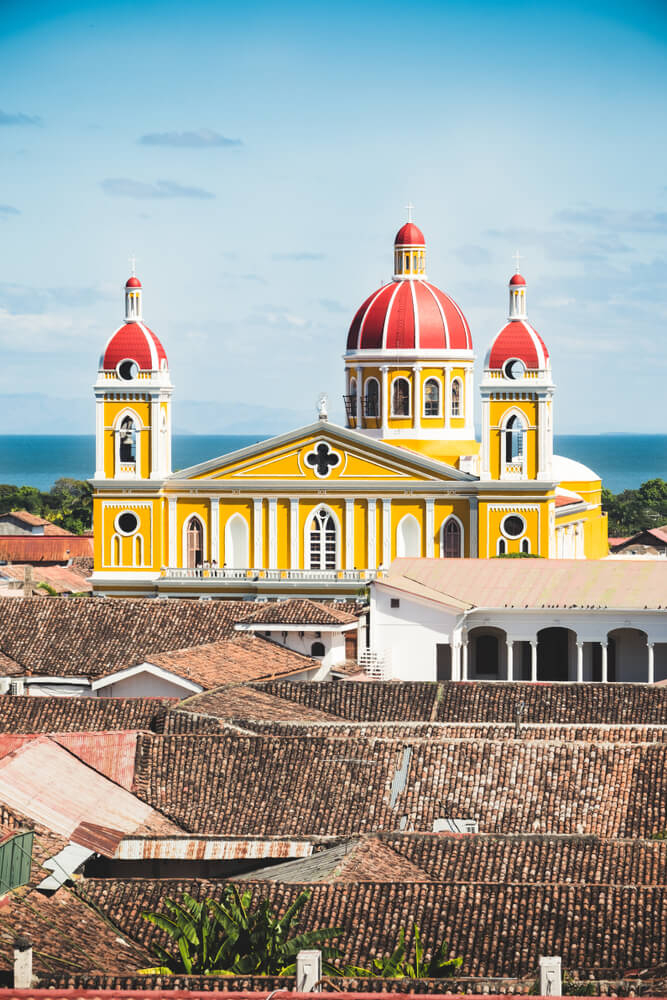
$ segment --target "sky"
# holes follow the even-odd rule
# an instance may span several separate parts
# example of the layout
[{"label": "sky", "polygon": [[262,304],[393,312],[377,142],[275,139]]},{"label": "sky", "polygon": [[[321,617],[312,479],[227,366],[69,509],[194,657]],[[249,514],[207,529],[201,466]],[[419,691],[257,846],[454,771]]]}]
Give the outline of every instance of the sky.
[{"label": "sky", "polygon": [[124,2],[0,0],[0,406],[4,396],[5,430],[93,434],[92,386],[103,344],[123,320],[123,289],[132,253],[144,290],[144,319],[166,345],[174,387],[174,427],[181,432],[281,431],[314,418],[319,393],[328,393],[332,418],[342,422],[343,360],[347,329],[360,303],[392,273],[392,242],[410,201],[426,239],[428,277],[460,304],[472,327],[479,379],[486,349],[507,315],[507,284],[517,249],[527,283],[528,316],[549,347],[556,387],[556,433],[664,432],[667,364],[667,6],[660,2],[428,3],[328,3]]}]

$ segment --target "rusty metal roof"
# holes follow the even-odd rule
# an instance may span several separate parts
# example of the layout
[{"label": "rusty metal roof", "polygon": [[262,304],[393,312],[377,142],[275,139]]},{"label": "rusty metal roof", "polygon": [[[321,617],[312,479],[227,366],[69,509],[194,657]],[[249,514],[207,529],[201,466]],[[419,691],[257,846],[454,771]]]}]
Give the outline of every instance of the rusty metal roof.
[{"label": "rusty metal roof", "polygon": [[54,735],[53,739],[85,763],[126,789],[131,790],[134,777],[135,756],[137,735],[136,731],[117,731],[113,732],[87,732],[65,733]]},{"label": "rusty metal roof", "polygon": [[152,859],[193,860],[233,860],[274,858],[280,859],[311,857],[313,850],[313,840],[301,840],[262,838],[173,837],[155,838],[126,837],[119,844],[114,854],[114,858],[131,860]]}]

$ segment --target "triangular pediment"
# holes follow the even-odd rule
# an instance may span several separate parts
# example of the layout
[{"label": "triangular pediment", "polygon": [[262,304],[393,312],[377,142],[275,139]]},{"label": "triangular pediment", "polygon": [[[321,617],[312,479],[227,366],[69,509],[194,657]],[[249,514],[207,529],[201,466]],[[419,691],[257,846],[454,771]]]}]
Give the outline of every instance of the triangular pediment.
[{"label": "triangular pediment", "polygon": [[403,448],[377,441],[357,432],[328,422],[318,422],[173,474],[172,479],[235,481],[239,483],[259,481],[280,483],[306,481],[320,481],[324,484],[337,481],[369,485],[374,482],[419,481],[469,481],[475,478],[452,467]]}]

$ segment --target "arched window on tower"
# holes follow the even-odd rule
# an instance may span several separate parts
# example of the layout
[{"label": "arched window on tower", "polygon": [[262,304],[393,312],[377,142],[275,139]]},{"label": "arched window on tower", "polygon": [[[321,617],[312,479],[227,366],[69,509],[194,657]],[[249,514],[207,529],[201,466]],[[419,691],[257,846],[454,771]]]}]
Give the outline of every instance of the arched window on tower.
[{"label": "arched window on tower", "polygon": [[350,405],[353,415],[356,415],[357,397],[357,380],[353,376],[350,380],[349,387]]},{"label": "arched window on tower", "polygon": [[392,385],[392,416],[399,417],[410,416],[410,388],[408,380],[402,377],[398,377],[393,380]]},{"label": "arched window on tower", "polygon": [[424,417],[436,417],[440,415],[440,384],[437,378],[428,378],[424,384]]},{"label": "arched window on tower", "polygon": [[461,416],[462,408],[462,393],[461,382],[459,378],[454,378],[451,384],[451,417],[457,417]]},{"label": "arched window on tower", "polygon": [[203,526],[200,520],[196,517],[192,517],[187,528],[187,550],[186,554],[187,564],[187,568],[200,568],[203,564],[203,539],[204,535]]},{"label": "arched window on tower", "polygon": [[443,558],[463,558],[463,535],[461,523],[456,517],[450,516],[444,523],[442,528],[441,547],[441,554]]},{"label": "arched window on tower", "polygon": [[313,514],[310,521],[308,535],[308,560],[310,569],[319,569],[332,570],[337,568],[337,532],[336,523],[330,511],[325,508],[319,508]]},{"label": "arched window on tower", "polygon": [[523,434],[524,428],[521,419],[515,414],[507,420],[505,435],[505,460],[509,463],[513,463],[520,462],[523,457]]},{"label": "arched window on tower", "polygon": [[126,416],[122,421],[120,427],[119,454],[120,462],[124,464],[131,464],[136,462],[136,430],[134,422],[130,416]]},{"label": "arched window on tower", "polygon": [[379,417],[380,413],[380,393],[378,380],[373,377],[366,380],[365,387],[365,417]]}]

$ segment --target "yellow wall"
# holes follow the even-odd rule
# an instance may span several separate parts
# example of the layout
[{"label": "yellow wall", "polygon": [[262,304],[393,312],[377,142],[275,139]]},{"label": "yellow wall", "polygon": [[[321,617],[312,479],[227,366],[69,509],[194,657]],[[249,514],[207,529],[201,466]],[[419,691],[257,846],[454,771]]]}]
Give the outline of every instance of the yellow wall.
[{"label": "yellow wall", "polygon": [[538,460],[537,449],[537,402],[529,400],[491,400],[489,409],[490,431],[490,470],[492,479],[501,479],[501,467],[504,467],[504,454],[502,454],[503,434],[499,428],[506,422],[511,411],[519,411],[524,417],[528,428],[524,437],[524,444],[527,462],[526,469],[527,478],[534,479],[537,474],[537,464]]},{"label": "yellow wall", "polygon": [[105,454],[104,467],[106,478],[114,478],[116,473],[115,466],[115,435],[113,430],[119,415],[125,411],[129,411],[138,417],[143,429],[137,432],[137,438],[139,442],[140,478],[147,478],[150,473],[150,464],[151,460],[150,449],[150,404],[143,400],[111,400],[107,399],[104,403],[105,444],[104,449]]}]

